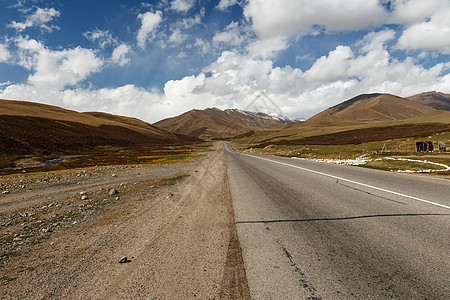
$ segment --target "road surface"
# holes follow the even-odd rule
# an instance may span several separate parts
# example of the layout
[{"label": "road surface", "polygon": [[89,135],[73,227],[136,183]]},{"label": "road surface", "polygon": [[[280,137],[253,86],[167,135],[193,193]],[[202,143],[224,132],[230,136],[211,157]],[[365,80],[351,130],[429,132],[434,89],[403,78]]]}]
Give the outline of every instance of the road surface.
[{"label": "road surface", "polygon": [[442,179],[321,163],[305,160],[256,155],[234,152],[225,142],[228,174],[238,234],[240,241],[250,290],[253,299],[377,299],[392,298],[415,299],[450,299],[450,234],[450,181]]}]

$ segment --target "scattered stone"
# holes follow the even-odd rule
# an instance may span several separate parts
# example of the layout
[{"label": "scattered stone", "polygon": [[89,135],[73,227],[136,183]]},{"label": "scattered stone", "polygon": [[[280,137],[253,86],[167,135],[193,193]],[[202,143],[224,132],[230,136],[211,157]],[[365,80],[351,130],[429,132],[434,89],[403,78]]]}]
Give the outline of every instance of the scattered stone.
[{"label": "scattered stone", "polygon": [[116,189],[111,189],[109,192],[110,195],[113,195],[118,193],[120,192]]},{"label": "scattered stone", "polygon": [[121,258],[118,262],[119,263],[126,263],[131,262],[131,260],[127,260],[129,259],[125,256]]},{"label": "scattered stone", "polygon": [[88,194],[84,191],[80,192],[80,195],[82,196]]},{"label": "scattered stone", "polygon": [[7,191],[3,191],[2,194],[10,194],[10,191],[6,190]]},{"label": "scattered stone", "polygon": [[81,200],[85,200],[89,199],[87,195],[83,195],[81,198]]},{"label": "scattered stone", "polygon": [[114,177],[117,177],[117,174],[113,174],[110,176]]},{"label": "scattered stone", "polygon": [[116,197],[116,200],[120,200],[120,197]]}]

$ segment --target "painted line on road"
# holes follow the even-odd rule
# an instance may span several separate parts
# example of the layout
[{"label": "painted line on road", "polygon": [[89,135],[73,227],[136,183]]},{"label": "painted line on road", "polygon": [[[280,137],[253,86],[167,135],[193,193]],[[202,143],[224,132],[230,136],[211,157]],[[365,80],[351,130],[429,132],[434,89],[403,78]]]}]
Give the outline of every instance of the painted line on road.
[{"label": "painted line on road", "polygon": [[[248,156],[250,157],[259,159],[287,166],[303,170],[309,172],[325,176],[343,181],[349,182],[355,184],[373,189],[400,196],[429,204],[448,209],[450,209],[450,206],[448,206],[438,203],[405,194],[381,188],[363,183],[348,179],[333,175],[313,170],[302,167],[289,164],[273,160],[258,156],[251,155],[246,153],[236,152],[240,155]],[[228,148],[227,146],[227,151],[231,151]]]}]

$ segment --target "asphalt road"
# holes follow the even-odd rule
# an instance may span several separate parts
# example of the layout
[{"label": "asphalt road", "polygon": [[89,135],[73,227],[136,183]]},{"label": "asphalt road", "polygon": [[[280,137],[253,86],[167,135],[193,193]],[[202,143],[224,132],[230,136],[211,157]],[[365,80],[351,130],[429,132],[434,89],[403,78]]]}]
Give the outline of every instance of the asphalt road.
[{"label": "asphalt road", "polygon": [[321,163],[305,160],[246,154],[235,152],[225,144],[228,175],[233,202],[236,223],[242,250],[250,290],[253,299],[375,299],[397,298],[408,299],[450,299],[450,180]]}]

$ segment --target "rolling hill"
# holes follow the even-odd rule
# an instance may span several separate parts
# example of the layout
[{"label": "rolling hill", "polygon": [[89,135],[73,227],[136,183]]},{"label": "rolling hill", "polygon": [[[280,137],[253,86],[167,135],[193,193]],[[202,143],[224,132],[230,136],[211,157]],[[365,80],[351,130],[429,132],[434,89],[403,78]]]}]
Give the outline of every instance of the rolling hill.
[{"label": "rolling hill", "polygon": [[244,136],[238,141],[245,144],[263,147],[271,144],[337,144],[356,143],[394,138],[426,136],[432,133],[450,131],[450,111],[437,110],[431,107],[403,98],[387,94],[362,94],[325,110],[312,117],[304,122],[298,122],[286,125],[276,129],[256,131],[249,135]]},{"label": "rolling hill", "polygon": [[81,151],[100,146],[160,145],[190,143],[196,139],[172,133],[137,119],[95,112],[81,113],[53,106],[24,101],[0,100],[0,155],[19,155],[37,153],[49,153],[71,151]]},{"label": "rolling hill", "polygon": [[435,109],[403,98],[388,94],[362,94],[330,108],[329,108],[307,120],[305,124],[312,125],[330,125],[359,124],[365,124],[379,122],[395,121],[408,119],[433,112]]},{"label": "rolling hill", "polygon": [[247,112],[235,109],[222,110],[215,108],[209,108],[202,110],[192,110],[172,118],[165,119],[154,124],[172,132],[198,138],[207,139],[227,139],[253,130],[275,128],[292,121],[276,116],[272,116],[262,113],[257,113]]},{"label": "rolling hill", "polygon": [[450,94],[447,94],[434,91],[430,91],[432,92],[425,92],[405,98],[411,101],[425,105],[439,110],[443,110],[450,111]]}]

